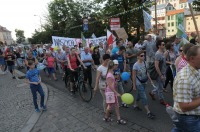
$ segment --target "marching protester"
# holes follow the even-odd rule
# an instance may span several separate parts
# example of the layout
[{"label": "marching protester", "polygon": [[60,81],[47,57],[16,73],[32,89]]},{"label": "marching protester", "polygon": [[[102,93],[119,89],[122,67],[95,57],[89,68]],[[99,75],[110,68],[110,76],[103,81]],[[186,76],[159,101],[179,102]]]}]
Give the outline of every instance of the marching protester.
[{"label": "marching protester", "polygon": [[53,57],[51,52],[48,52],[47,55],[46,59],[47,65],[47,72],[48,70],[49,77],[51,77],[51,73],[53,77],[56,82],[58,80],[55,74],[55,61],[54,57]]},{"label": "marching protester", "polygon": [[30,50],[27,54],[27,58],[25,60],[25,64],[27,68],[28,71],[29,69],[29,67],[28,62],[33,61],[36,67],[37,63],[38,65],[38,60],[37,59],[33,57],[33,54]]},{"label": "marching protester", "polygon": [[152,36],[151,35],[147,35],[146,38],[148,40],[145,40],[143,46],[145,47],[146,55],[147,66],[148,68],[150,64],[153,63],[154,63],[155,57],[155,53],[153,48],[155,44],[155,41],[152,40]]},{"label": "marching protester", "polygon": [[175,64],[176,62],[176,68],[177,70],[176,71],[178,72],[184,67],[188,64],[187,61],[186,57],[187,51],[194,45],[192,44],[186,44],[182,46],[181,47],[179,50],[180,54],[181,53],[180,57],[177,58]]},{"label": "marching protester", "polygon": [[172,42],[168,42],[165,47],[166,47],[166,50],[164,54],[165,55],[167,68],[166,69],[166,78],[163,89],[164,92],[168,92],[166,89],[167,86],[170,80],[170,85],[172,90],[173,88],[174,72],[176,72],[172,70],[175,70],[175,64],[174,66],[176,57],[174,50],[173,44]]},{"label": "marching protester", "polygon": [[56,60],[59,72],[61,75],[63,72],[63,68],[64,58],[64,54],[62,53],[60,48],[59,47],[55,55]]},{"label": "marching protester", "polygon": [[113,61],[110,61],[108,65],[108,70],[106,76],[106,80],[107,86],[105,90],[106,102],[107,107],[106,110],[104,120],[107,122],[112,121],[110,117],[110,112],[113,107],[114,107],[116,113],[117,119],[117,123],[120,124],[126,124],[127,122],[125,120],[121,119],[119,110],[119,106],[118,97],[122,96],[117,92],[117,91],[115,79],[113,72],[117,67]]},{"label": "marching protester", "polygon": [[96,92],[99,87],[99,89],[103,99],[103,108],[105,113],[106,111],[106,100],[105,96],[106,82],[106,76],[108,67],[108,63],[110,60],[110,55],[108,54],[104,54],[103,57],[103,63],[97,68],[97,72],[95,85],[94,90],[94,96]]},{"label": "marching protester", "polygon": [[12,78],[15,79],[16,79],[15,74],[15,61],[16,59],[12,51],[11,52],[9,48],[8,53],[5,58],[5,61],[6,59],[8,69],[12,75]]},{"label": "marching protester", "polygon": [[163,40],[159,40],[158,42],[157,40],[156,46],[158,49],[158,50],[155,55],[155,68],[158,75],[157,80],[156,78],[156,82],[157,86],[150,92],[149,93],[150,97],[151,95],[152,100],[155,100],[155,94],[158,94],[160,102],[160,104],[164,105],[168,104],[164,101],[163,88],[163,87],[166,77],[165,78],[166,66],[166,59],[164,55],[165,46],[165,42]]},{"label": "marching protester", "polygon": [[85,66],[87,67],[84,71],[84,79],[86,83],[88,81],[89,84],[92,88],[91,83],[92,85],[92,73],[91,68],[92,70],[92,65],[93,65],[95,69],[96,67],[92,58],[92,56],[89,52],[89,48],[87,47],[85,47],[83,52],[81,54],[81,59]]},{"label": "marching protester", "polygon": [[199,119],[200,113],[200,95],[199,97],[200,89],[200,82],[199,84],[200,76],[199,72],[200,66],[200,46],[191,46],[193,47],[189,48],[186,54],[186,58],[188,63],[183,69],[178,72],[176,77],[174,81],[173,90],[174,90],[173,94],[174,102],[174,109],[177,120],[178,121],[174,122],[175,126],[172,131],[179,131],[190,132],[199,131],[200,129],[200,117]]},{"label": "marching protester", "polygon": [[69,55],[68,53],[67,59],[69,71],[70,79],[70,85],[71,95],[75,94],[74,87],[74,80],[77,80],[78,78],[78,74],[76,70],[78,67],[80,63],[85,69],[87,68],[82,61],[79,56],[76,52],[76,50],[73,46],[73,48],[71,48],[71,51]]},{"label": "marching protester", "polygon": [[0,72],[1,74],[5,74],[4,70],[5,66],[5,56],[2,49],[0,49]]},{"label": "marching protester", "polygon": [[129,61],[129,66],[132,73],[133,64],[134,65],[137,60],[137,54],[139,50],[135,48],[133,43],[130,41],[127,43],[128,48],[126,52],[126,57]]},{"label": "marching protester", "polygon": [[177,58],[179,55],[179,51],[178,51],[181,45],[180,42],[181,44],[181,39],[180,38],[176,36],[174,43],[174,51],[176,55]]},{"label": "marching protester", "polygon": [[106,54],[110,54],[111,57],[112,53],[113,45],[111,43],[108,47],[107,52],[106,50]]},{"label": "marching protester", "polygon": [[[94,47],[92,55],[93,61],[94,59],[94,64],[97,66],[101,65],[100,64],[100,56],[101,58],[100,54],[99,49],[98,47]],[[103,53],[103,55],[104,55],[104,54]]]},{"label": "marching protester", "polygon": [[151,119],[155,118],[155,115],[150,112],[147,100],[147,97],[145,92],[146,86],[146,84],[148,80],[148,78],[153,85],[153,81],[151,79],[149,74],[147,70],[146,63],[144,59],[145,56],[144,51],[139,51],[137,54],[137,62],[134,64],[132,70],[133,68],[132,74],[133,86],[133,90],[136,90],[137,94],[136,95],[136,100],[134,104],[134,109],[141,111],[140,106],[139,108],[138,104],[141,99],[143,106],[144,106],[147,113],[147,117]]}]

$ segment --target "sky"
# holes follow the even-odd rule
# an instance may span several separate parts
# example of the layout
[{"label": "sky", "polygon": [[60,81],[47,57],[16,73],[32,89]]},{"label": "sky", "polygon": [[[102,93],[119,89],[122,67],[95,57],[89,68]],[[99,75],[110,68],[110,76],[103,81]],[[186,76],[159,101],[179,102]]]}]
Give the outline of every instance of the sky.
[{"label": "sky", "polygon": [[[44,17],[46,13],[47,15],[47,5],[51,0],[0,0],[0,25],[7,28],[8,30],[12,32],[12,35],[13,39],[16,39],[15,32],[14,30],[17,29],[24,30],[24,33],[26,38],[31,37],[35,30],[40,28],[40,17],[41,19],[41,23],[43,23],[45,22]],[[33,16],[36,15],[38,16]]]}]

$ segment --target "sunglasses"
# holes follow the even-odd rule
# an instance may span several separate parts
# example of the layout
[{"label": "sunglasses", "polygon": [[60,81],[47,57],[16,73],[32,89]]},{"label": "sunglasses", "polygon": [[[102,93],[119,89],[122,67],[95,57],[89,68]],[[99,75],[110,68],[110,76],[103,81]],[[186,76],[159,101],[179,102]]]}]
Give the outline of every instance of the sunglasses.
[{"label": "sunglasses", "polygon": [[179,50],[181,52],[184,50]]},{"label": "sunglasses", "polygon": [[140,55],[140,57],[144,57],[144,55]]}]

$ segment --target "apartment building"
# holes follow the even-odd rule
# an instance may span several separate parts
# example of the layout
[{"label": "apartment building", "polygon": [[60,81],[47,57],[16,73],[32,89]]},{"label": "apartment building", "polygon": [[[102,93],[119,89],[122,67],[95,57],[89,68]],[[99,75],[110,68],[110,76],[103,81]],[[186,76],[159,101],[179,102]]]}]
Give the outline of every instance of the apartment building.
[{"label": "apartment building", "polygon": [[179,24],[183,25],[184,27],[184,9],[178,9],[180,10],[176,10],[168,11],[166,14],[165,20],[166,22],[166,37],[169,37],[175,35],[177,32],[177,28]]},{"label": "apartment building", "polygon": [[[192,32],[196,32],[196,31],[193,20],[191,13],[189,9],[187,9],[184,11],[185,21],[185,29],[188,36],[190,36]],[[200,33],[200,12],[198,12],[194,11],[194,15],[197,25],[199,31]]]},{"label": "apartment building", "polygon": [[10,45],[14,43],[14,42],[11,35],[11,31],[8,30],[4,27],[0,25],[0,43],[7,43],[5,44]]}]

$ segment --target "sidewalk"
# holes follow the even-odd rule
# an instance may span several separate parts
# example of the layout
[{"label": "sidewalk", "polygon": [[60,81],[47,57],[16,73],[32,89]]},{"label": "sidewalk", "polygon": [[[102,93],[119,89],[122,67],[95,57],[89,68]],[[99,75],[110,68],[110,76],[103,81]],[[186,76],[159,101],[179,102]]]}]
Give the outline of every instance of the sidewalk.
[{"label": "sidewalk", "polygon": [[89,103],[86,103],[81,100],[78,95],[75,97],[70,96],[69,93],[63,92],[55,88],[48,85],[47,85],[49,92],[48,100],[47,105],[47,111],[43,113],[39,120],[36,124],[32,130],[32,132],[137,132],[135,131],[144,132],[150,132],[152,131],[148,129],[138,125],[132,122],[128,121],[127,125],[118,125],[116,122],[116,117],[112,115],[113,121],[114,122],[107,123],[101,119],[103,119],[103,113],[102,109],[97,108],[93,106]]},{"label": "sidewalk", "polygon": [[[24,79],[21,80],[17,79],[12,79],[12,77],[10,73],[3,75],[1,73],[0,78],[0,131],[5,132],[5,131],[10,132],[20,132],[23,130],[31,130],[39,118],[41,114],[42,113],[35,115],[35,113],[32,99],[32,95],[28,84],[25,83]],[[22,73],[18,72],[16,73],[20,74],[23,75]],[[44,92],[45,91],[47,91],[46,87],[44,86],[45,88]]]}]

